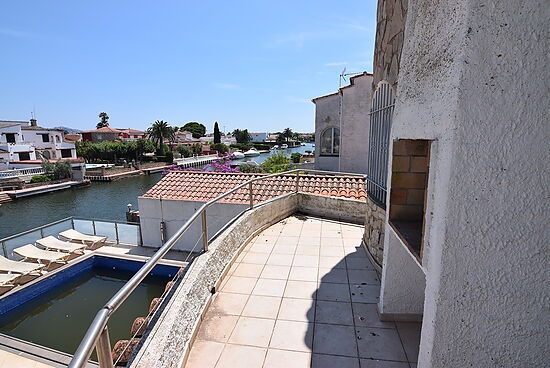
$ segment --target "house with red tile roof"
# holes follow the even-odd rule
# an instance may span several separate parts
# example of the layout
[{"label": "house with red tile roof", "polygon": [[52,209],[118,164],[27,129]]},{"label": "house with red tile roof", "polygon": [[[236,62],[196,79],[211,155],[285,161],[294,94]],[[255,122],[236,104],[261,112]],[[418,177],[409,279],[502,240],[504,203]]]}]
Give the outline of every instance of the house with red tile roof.
[{"label": "house with red tile roof", "polygon": [[[162,239],[167,239],[175,233],[196,210],[206,202],[251,179],[266,176],[268,174],[248,173],[234,173],[174,171],[168,174],[138,199],[138,204],[140,211],[140,222],[144,246],[159,247],[163,243]],[[299,175],[299,191],[312,194],[334,196],[364,201],[366,200],[366,193],[364,189],[365,180],[361,177],[343,176]],[[249,207],[250,201],[248,185],[238,190],[211,206],[207,212],[208,229],[211,234],[215,234],[233,218]],[[252,191],[254,204],[258,204],[296,191],[296,175],[283,175],[254,182]],[[173,249],[190,251],[199,241],[201,236],[200,223],[196,223],[183,236]],[[166,233],[161,237],[161,226]]]},{"label": "house with red tile roof", "polygon": [[98,129],[90,130],[81,132],[82,140],[87,141],[99,142],[104,141],[114,141],[119,140],[123,141],[130,140],[135,140],[146,137],[146,132],[128,128],[120,129],[110,127],[106,126]]}]

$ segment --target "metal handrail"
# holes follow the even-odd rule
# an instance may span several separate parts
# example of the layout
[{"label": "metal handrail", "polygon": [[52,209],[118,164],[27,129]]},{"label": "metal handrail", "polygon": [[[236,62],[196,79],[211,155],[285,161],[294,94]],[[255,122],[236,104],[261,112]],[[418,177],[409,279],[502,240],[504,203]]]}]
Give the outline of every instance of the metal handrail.
[{"label": "metal handrail", "polygon": [[295,173],[297,183],[295,192],[298,192],[298,182],[300,178],[299,174],[304,172],[318,174],[354,176],[364,178],[366,177],[362,174],[306,169],[294,169],[285,172],[258,176],[244,182],[227,191],[203,204],[154,254],[110,300],[99,310],[76,351],[68,367],[73,368],[81,368],[85,366],[95,346],[101,368],[113,368],[107,325],[110,317],[124,302],[136,288],[147,276],[162,258],[176,243],[198,217],[202,216],[203,246],[206,252],[208,245],[206,217],[206,209],[213,204],[244,187],[249,185],[250,209],[254,207],[253,199],[252,184],[257,181],[278,176],[283,176]]}]

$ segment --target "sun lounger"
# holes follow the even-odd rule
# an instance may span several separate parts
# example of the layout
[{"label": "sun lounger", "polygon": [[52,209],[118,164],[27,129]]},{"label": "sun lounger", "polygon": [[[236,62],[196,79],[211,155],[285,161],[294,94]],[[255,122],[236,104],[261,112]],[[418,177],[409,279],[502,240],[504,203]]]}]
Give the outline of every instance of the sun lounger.
[{"label": "sun lounger", "polygon": [[37,240],[36,243],[48,250],[54,250],[62,252],[75,253],[77,252],[82,253],[86,247],[86,244],[79,244],[63,241],[52,236],[50,236]]},{"label": "sun lounger", "polygon": [[0,255],[0,271],[17,274],[21,274],[25,275],[32,274],[36,274],[41,275],[41,270],[44,266],[39,264],[12,260],[6,258]]},{"label": "sun lounger", "polygon": [[103,245],[107,239],[107,237],[103,236],[89,235],[81,233],[73,229],[70,229],[59,233],[59,236],[73,242],[78,243],[85,244],[91,247],[98,245]]},{"label": "sun lounger", "polygon": [[21,276],[22,275],[14,274],[0,274],[0,286],[5,286],[3,287],[10,286],[16,286],[14,285],[18,282],[17,281]]},{"label": "sun lounger", "polygon": [[66,263],[68,258],[71,254],[66,253],[43,250],[38,248],[30,244],[12,250],[17,254],[24,258],[24,261],[28,260],[32,260],[37,262],[41,264],[46,264],[47,266],[54,262],[59,262]]}]

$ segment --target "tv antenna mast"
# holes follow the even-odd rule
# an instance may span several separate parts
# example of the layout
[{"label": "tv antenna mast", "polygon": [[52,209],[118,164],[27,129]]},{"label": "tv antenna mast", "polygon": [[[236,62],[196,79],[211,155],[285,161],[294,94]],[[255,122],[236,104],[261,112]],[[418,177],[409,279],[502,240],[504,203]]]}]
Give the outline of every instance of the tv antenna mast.
[{"label": "tv antenna mast", "polygon": [[343,87],[342,86],[342,82],[346,82],[347,81],[346,78],[347,76],[351,76],[355,75],[362,74],[361,72],[352,72],[346,73],[346,67],[344,67],[344,68],[339,76],[339,88]]}]

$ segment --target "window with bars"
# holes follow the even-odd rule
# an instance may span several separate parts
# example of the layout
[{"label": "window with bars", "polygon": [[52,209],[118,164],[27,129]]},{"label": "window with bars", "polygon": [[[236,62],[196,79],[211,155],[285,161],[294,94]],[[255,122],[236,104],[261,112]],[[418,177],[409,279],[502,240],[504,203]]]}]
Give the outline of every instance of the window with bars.
[{"label": "window with bars", "polygon": [[387,190],[388,160],[390,133],[393,111],[395,100],[392,88],[388,82],[380,82],[374,94],[370,112],[369,152],[368,157],[367,182],[367,192],[369,197],[377,204],[385,209]]},{"label": "window with bars", "polygon": [[340,129],[333,127],[331,127],[322,132],[320,141],[321,147],[321,152],[320,150],[321,155],[326,156],[339,156],[340,136]]}]

